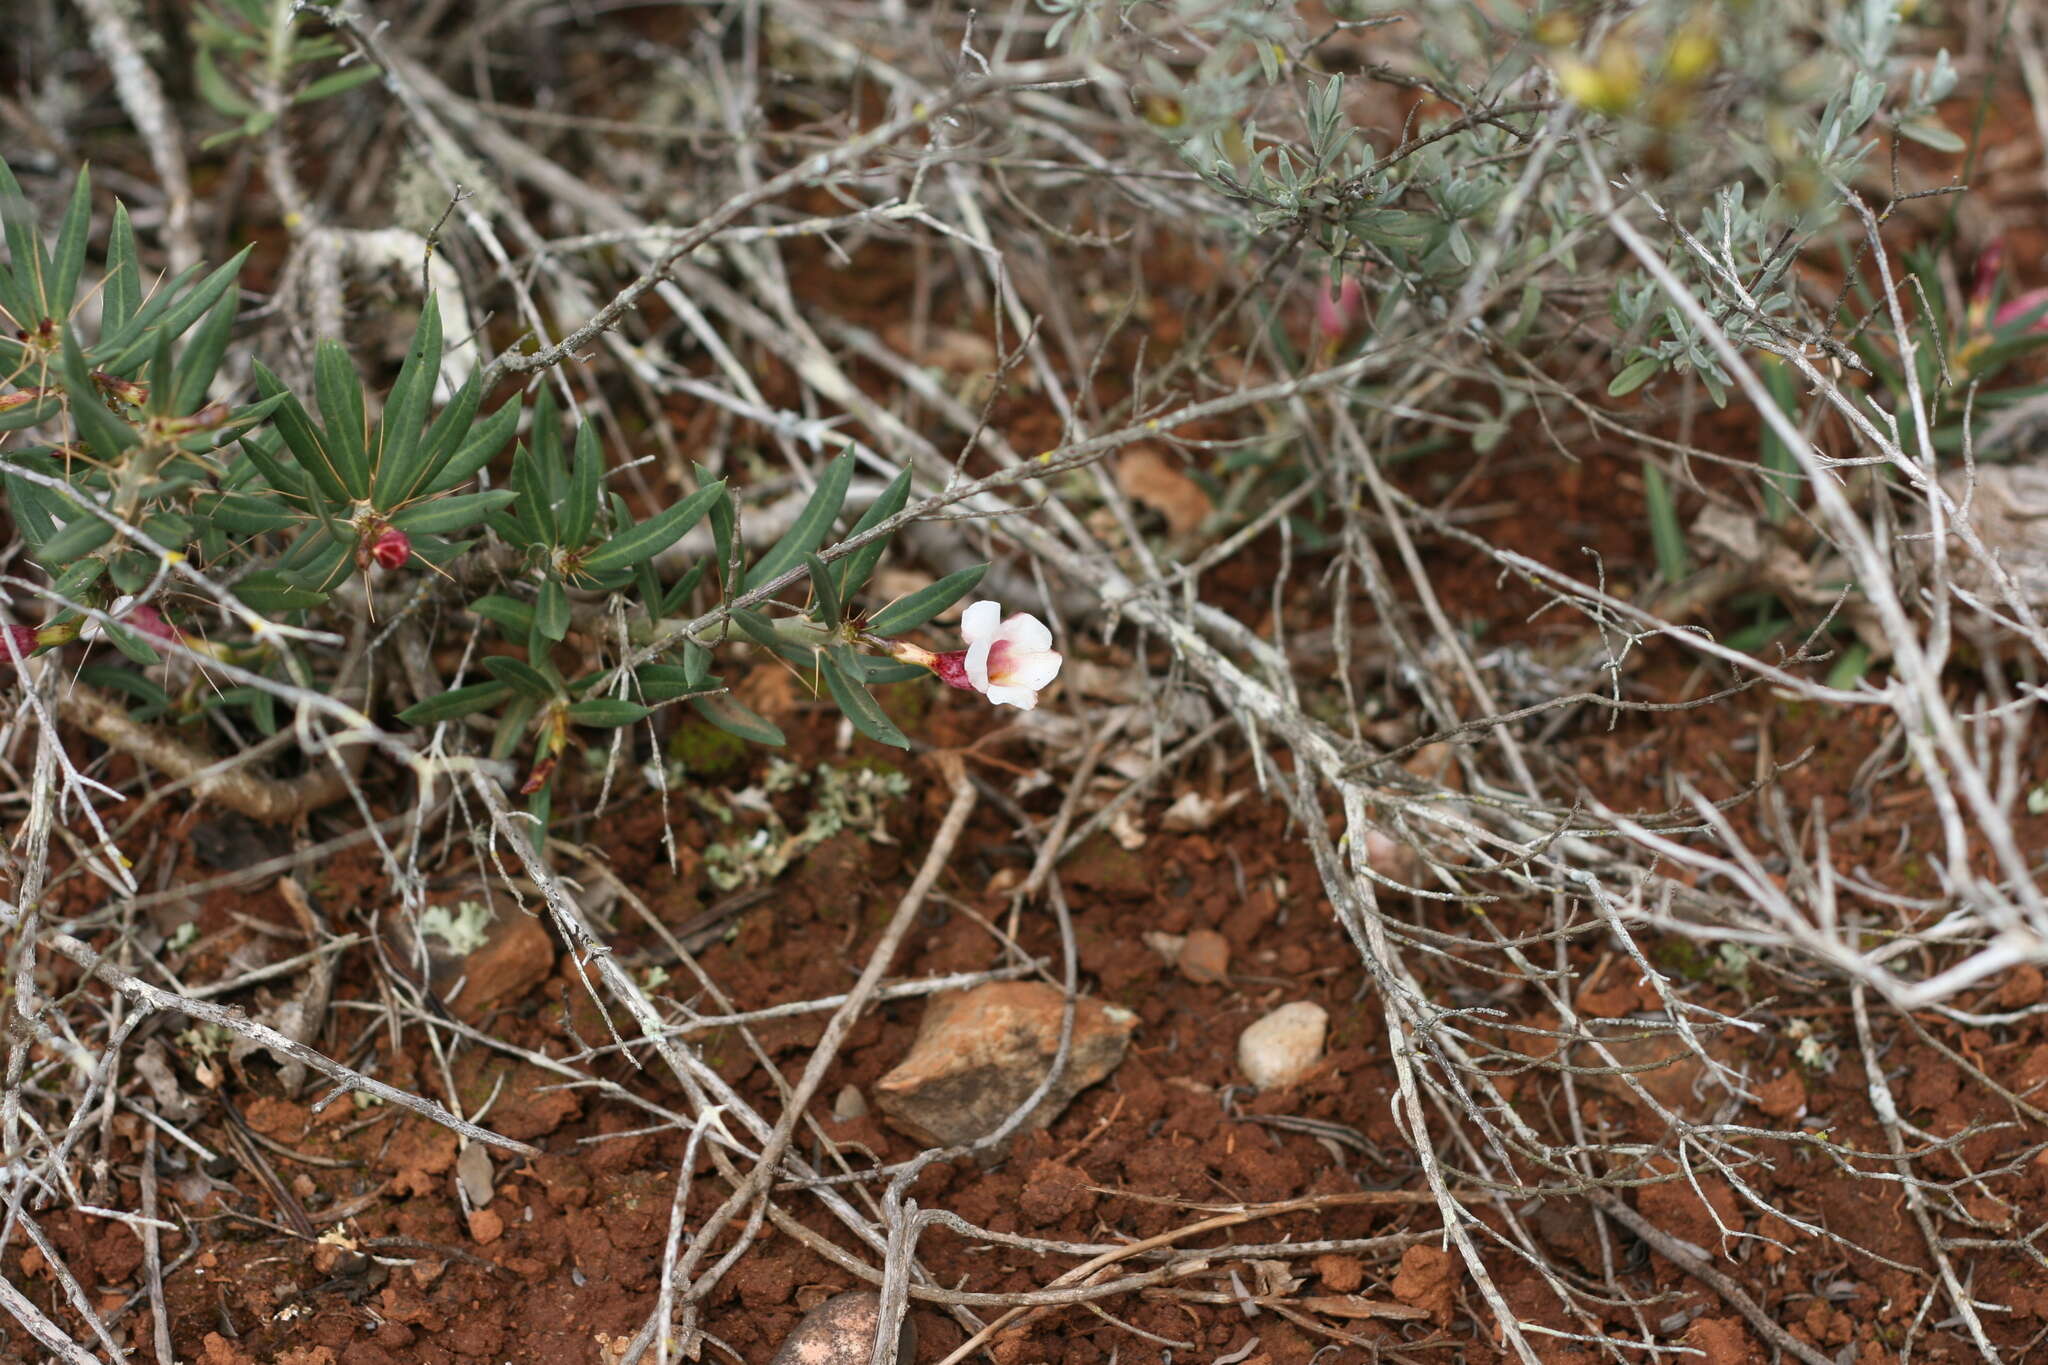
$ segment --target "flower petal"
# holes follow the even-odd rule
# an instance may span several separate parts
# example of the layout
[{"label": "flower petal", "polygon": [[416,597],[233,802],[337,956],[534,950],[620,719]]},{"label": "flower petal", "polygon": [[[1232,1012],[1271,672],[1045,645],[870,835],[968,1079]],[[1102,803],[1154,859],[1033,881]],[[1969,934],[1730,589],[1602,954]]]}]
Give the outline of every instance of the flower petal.
[{"label": "flower petal", "polygon": [[981,600],[970,605],[963,614],[961,620],[961,633],[964,640],[971,645],[981,641],[994,639],[1002,623],[1000,604],[992,600]]},{"label": "flower petal", "polygon": [[990,638],[984,637],[972,642],[965,653],[965,673],[975,690],[986,693],[990,686],[989,656],[995,642]]},{"label": "flower petal", "polygon": [[1008,687],[997,685],[987,689],[986,695],[992,704],[1014,706],[1020,709],[1029,710],[1035,709],[1038,701],[1037,689],[1018,687]]},{"label": "flower petal", "polygon": [[1011,645],[1014,650],[1024,653],[1037,653],[1050,649],[1052,644],[1052,634],[1049,628],[1030,613],[1015,613],[1002,623],[1001,637]]},{"label": "flower petal", "polygon": [[990,675],[994,685],[1009,688],[1029,688],[1035,690],[1049,685],[1058,675],[1063,663],[1063,655],[1052,651],[1021,653],[1012,648],[1003,655],[999,668]]}]

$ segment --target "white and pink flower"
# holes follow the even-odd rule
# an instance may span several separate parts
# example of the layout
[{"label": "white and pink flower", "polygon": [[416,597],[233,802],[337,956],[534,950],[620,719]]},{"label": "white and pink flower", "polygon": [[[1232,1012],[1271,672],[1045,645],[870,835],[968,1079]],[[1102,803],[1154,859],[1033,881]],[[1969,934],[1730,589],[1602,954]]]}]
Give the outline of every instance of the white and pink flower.
[{"label": "white and pink flower", "polygon": [[1035,709],[1040,691],[1051,684],[1062,668],[1063,656],[1054,648],[1050,629],[1030,613],[1016,613],[1005,618],[997,601],[983,600],[971,604],[962,615],[961,630],[967,649],[937,654],[906,642],[893,642],[892,657],[931,669],[942,681],[955,688],[980,692],[993,704]]}]

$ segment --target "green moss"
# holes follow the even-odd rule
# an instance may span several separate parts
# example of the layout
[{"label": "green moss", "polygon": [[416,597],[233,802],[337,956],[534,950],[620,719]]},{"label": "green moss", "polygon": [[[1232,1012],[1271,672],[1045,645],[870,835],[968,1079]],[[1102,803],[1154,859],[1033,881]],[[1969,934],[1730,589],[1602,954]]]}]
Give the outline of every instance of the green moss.
[{"label": "green moss", "polygon": [[749,751],[747,742],[700,719],[688,718],[681,723],[671,737],[668,747],[669,756],[692,778],[718,778],[731,774],[744,764]]}]

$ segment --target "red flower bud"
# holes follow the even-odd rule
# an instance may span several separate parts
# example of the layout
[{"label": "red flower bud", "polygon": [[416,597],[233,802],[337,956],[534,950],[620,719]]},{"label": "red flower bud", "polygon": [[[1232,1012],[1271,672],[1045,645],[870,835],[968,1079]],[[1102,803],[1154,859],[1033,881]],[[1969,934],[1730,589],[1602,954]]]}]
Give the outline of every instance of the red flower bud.
[{"label": "red flower bud", "polygon": [[404,566],[412,557],[412,547],[409,537],[402,531],[394,527],[386,527],[376,535],[371,544],[371,554],[379,565],[388,570],[395,570]]},{"label": "red flower bud", "polygon": [[0,662],[11,662],[16,655],[25,658],[33,654],[38,647],[36,628],[24,625],[9,625],[4,627],[11,646],[4,656],[0,656]]},{"label": "red flower bud", "polygon": [[1361,286],[1356,278],[1347,273],[1334,291],[1326,281],[1319,281],[1315,287],[1315,309],[1316,329],[1325,344],[1333,348],[1342,344],[1350,335],[1363,315],[1363,299]]},{"label": "red flower bud", "polygon": [[132,608],[122,620],[122,624],[152,639],[175,645],[180,640],[180,633],[156,606],[144,604]]},{"label": "red flower bud", "polygon": [[1972,305],[1988,304],[2004,261],[2005,249],[2003,238],[1993,238],[1982,250],[1976,261],[1970,299]]}]

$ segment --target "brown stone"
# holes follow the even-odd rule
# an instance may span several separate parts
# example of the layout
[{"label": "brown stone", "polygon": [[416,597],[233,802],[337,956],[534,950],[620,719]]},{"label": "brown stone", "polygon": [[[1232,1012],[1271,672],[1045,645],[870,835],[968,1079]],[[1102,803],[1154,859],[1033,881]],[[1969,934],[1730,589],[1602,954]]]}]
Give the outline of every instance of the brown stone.
[{"label": "brown stone", "polygon": [[537,917],[505,904],[490,929],[488,941],[467,955],[461,966],[462,988],[452,1005],[457,1015],[473,1023],[495,1006],[511,1003],[552,975],[555,964],[554,943]]},{"label": "brown stone", "polygon": [[[875,1292],[862,1290],[840,1294],[813,1308],[784,1340],[770,1365],[869,1365],[879,1320],[880,1300]],[[916,1356],[914,1328],[906,1315],[898,1333],[897,1365],[910,1365]]]},{"label": "brown stone", "polygon": [[[920,1141],[939,1146],[967,1145],[997,1130],[1046,1078],[1057,1050],[1064,1005],[1062,992],[1039,982],[998,982],[932,997],[908,1056],[873,1086],[873,1103],[892,1124]],[[1047,1126],[1080,1091],[1108,1076],[1121,1060],[1137,1018],[1128,1012],[1087,997],[1077,1000],[1070,1057],[1059,1081],[1017,1131],[1024,1132]]]},{"label": "brown stone", "polygon": [[1195,984],[1215,984],[1227,979],[1231,957],[1229,944],[1222,934],[1210,929],[1197,929],[1187,935],[1177,957],[1177,964],[1182,975]]},{"label": "brown stone", "polygon": [[471,1236],[479,1245],[487,1245],[497,1240],[504,1233],[504,1220],[498,1212],[488,1209],[476,1209],[469,1214],[468,1223]]}]

